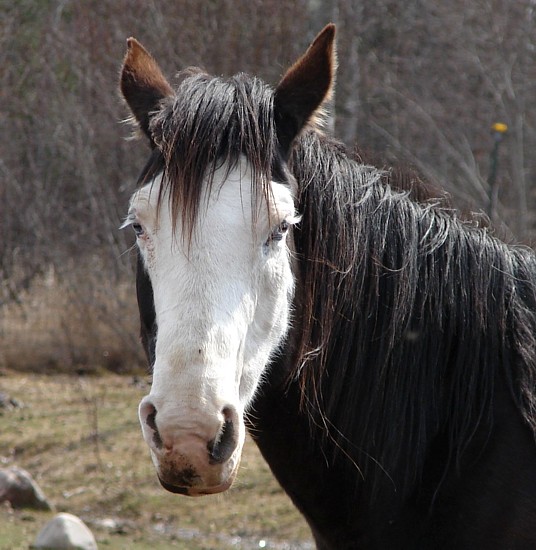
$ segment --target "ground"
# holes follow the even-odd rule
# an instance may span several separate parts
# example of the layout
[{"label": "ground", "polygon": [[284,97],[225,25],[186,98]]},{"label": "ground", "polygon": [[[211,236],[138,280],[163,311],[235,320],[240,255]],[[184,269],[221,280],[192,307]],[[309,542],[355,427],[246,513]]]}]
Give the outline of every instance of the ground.
[{"label": "ground", "polygon": [[[79,377],[63,375],[50,376],[4,371],[0,377],[0,390],[21,403],[21,408],[0,409],[0,468],[15,465],[29,470],[57,511],[74,513],[83,519],[93,531],[100,548],[137,550],[146,549],[182,548],[190,550],[240,548],[313,549],[308,527],[274,479],[252,441],[247,440],[238,478],[233,487],[224,494],[193,499],[168,493],[159,485],[137,421],[137,403],[148,390],[147,382],[141,377],[109,375]],[[26,549],[42,526],[54,513],[15,510],[0,504],[0,550]]]}]

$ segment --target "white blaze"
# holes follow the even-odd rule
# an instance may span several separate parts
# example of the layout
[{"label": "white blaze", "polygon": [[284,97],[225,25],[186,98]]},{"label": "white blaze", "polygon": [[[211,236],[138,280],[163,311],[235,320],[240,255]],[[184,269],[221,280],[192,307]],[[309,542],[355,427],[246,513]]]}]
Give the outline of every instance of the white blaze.
[{"label": "white blaze", "polygon": [[[282,222],[294,223],[296,219],[291,191],[288,186],[272,182],[270,209],[260,192],[259,204],[252,207],[250,172],[243,160],[221,185],[224,169],[216,172],[210,198],[202,197],[198,220],[190,243],[181,236],[181,219],[177,220],[174,233],[166,196],[156,217],[160,181],[141,188],[132,198],[129,216],[130,223],[142,224],[143,232],[138,238],[138,245],[153,288],[157,326],[156,355],[150,399],[156,409],[159,430],[163,441],[177,440],[184,434],[196,434],[203,438],[212,438],[222,420],[221,410],[230,404],[241,415],[252,397],[271,355],[283,338],[288,326],[293,284],[289,252],[284,231],[276,231]],[[239,435],[241,448],[245,431],[240,418]]]}]

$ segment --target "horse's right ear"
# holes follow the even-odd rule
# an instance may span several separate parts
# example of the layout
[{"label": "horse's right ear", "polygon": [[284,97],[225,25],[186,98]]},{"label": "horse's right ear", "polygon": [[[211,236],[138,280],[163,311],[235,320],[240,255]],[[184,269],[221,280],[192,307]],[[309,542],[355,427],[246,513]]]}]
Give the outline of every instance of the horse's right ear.
[{"label": "horse's right ear", "polygon": [[151,114],[159,109],[160,102],[167,97],[173,95],[173,91],[157,63],[142,45],[135,38],[128,38],[127,43],[127,50],[121,71],[120,84],[121,92],[140,128],[150,140],[152,145],[154,145],[149,127],[150,118]]},{"label": "horse's right ear", "polygon": [[330,98],[334,86],[336,67],[335,24],[328,24],[316,37],[303,56],[290,67],[276,88],[274,106],[278,139],[285,155],[289,152],[292,142],[305,125],[309,122],[322,107],[323,103]]}]

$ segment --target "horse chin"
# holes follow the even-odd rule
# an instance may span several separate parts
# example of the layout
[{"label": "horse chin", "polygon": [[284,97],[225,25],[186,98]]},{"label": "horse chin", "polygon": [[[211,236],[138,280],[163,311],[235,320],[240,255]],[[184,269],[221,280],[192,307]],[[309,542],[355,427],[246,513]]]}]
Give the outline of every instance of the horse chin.
[{"label": "horse chin", "polygon": [[159,481],[163,488],[172,493],[186,496],[197,497],[215,494],[224,492],[232,486],[235,476],[234,476],[218,486],[206,487],[181,487],[169,484],[164,481],[158,476]]},{"label": "horse chin", "polygon": [[162,487],[171,493],[195,497],[221,493],[225,491],[231,487],[236,477],[238,471],[240,460],[240,452],[237,457],[232,457],[227,464],[223,465],[219,475],[214,472],[207,476],[198,475],[191,470],[180,472],[173,472],[168,469],[164,471],[157,466],[157,477]]}]

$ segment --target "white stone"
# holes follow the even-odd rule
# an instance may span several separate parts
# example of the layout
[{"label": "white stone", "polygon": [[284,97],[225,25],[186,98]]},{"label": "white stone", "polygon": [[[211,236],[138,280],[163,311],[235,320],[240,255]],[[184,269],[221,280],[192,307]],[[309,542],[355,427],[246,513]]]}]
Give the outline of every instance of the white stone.
[{"label": "white stone", "polygon": [[58,514],[44,526],[38,534],[32,548],[36,549],[71,550],[97,550],[97,543],[92,533],[82,520],[72,514],[64,513]]}]

